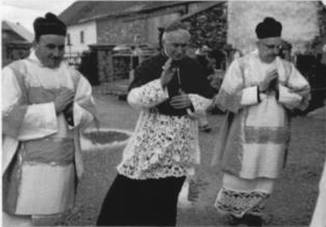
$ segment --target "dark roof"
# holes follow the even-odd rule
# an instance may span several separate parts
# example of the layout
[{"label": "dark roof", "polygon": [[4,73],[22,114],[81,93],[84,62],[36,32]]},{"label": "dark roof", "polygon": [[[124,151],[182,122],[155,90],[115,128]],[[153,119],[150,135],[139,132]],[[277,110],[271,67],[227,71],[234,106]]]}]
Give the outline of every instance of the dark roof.
[{"label": "dark roof", "polygon": [[182,4],[186,4],[190,1],[78,1],[75,2],[60,14],[59,16],[67,25],[71,25],[80,23],[95,19],[106,17],[113,16],[127,15],[131,13],[149,12],[158,9],[175,5]]}]

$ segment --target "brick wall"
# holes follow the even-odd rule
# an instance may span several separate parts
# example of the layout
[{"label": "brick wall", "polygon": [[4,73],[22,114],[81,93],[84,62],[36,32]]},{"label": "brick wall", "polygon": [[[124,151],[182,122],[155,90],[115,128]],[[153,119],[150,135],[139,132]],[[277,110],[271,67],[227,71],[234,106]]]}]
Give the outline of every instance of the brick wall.
[{"label": "brick wall", "polygon": [[[168,23],[169,21],[163,19],[168,15],[175,15],[177,12],[181,14],[187,12],[186,8],[182,4],[182,6],[173,7],[145,15],[133,15],[126,17],[114,18],[116,19],[109,18],[98,21],[97,27],[98,35],[98,43],[103,44],[111,44],[134,43],[135,39],[135,36],[139,36],[137,41],[141,43],[153,43],[153,37],[149,36],[148,33],[154,33],[152,24]],[[225,46],[227,38],[227,7],[225,2],[221,2],[198,13],[192,14],[188,17],[185,17],[183,21],[189,24],[192,37],[192,45],[198,47],[205,44],[215,49],[219,49]],[[115,79],[114,77],[120,77],[125,78],[127,74],[126,68],[128,68],[130,59],[118,58],[114,58],[112,55],[112,51],[105,49],[97,49],[99,81],[101,82],[108,82]],[[203,6],[207,6],[208,3],[203,3]],[[162,20],[158,20],[157,17],[162,17]],[[213,5],[210,1],[209,4]]]},{"label": "brick wall", "polygon": [[[108,18],[98,21],[97,27],[98,35],[98,43],[108,43],[112,44],[119,43],[117,44],[126,43],[133,43],[136,35],[139,35],[139,42],[157,44],[158,42],[158,27],[164,27],[179,18],[183,15],[188,13],[192,13],[192,11],[200,9],[212,4],[212,2],[202,2],[200,3],[191,3],[176,5],[145,13],[146,14],[135,14],[127,16],[118,17],[114,18]],[[208,16],[213,19],[214,16]],[[213,22],[212,26],[216,25]]]},{"label": "brick wall", "polygon": [[158,34],[157,28],[161,26],[164,26],[172,20],[175,20],[187,11],[185,5],[177,5],[150,12],[146,12],[145,14],[133,14],[131,15],[113,18],[108,18],[98,21],[97,27],[98,35],[98,43],[108,43],[112,44],[131,43],[135,42],[135,36],[139,36],[138,42],[145,43],[158,43],[158,37],[153,36],[152,34]]},{"label": "brick wall", "polygon": [[98,34],[98,43],[120,44],[125,43],[133,43],[136,35],[140,35],[138,42],[147,42],[146,37],[142,34],[146,34],[146,26],[147,24],[145,19],[136,20],[132,21],[126,21],[122,18],[118,18],[114,20],[105,20],[99,21],[97,26]]}]

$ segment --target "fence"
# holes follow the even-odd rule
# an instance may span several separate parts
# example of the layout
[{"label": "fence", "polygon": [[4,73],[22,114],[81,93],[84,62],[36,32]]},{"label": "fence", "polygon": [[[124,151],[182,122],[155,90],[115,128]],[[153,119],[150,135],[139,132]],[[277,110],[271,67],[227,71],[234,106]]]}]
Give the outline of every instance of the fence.
[{"label": "fence", "polygon": [[76,67],[74,68],[78,68],[80,66],[81,62],[82,53],[78,52],[69,52],[71,53],[66,53],[65,57],[64,55],[64,60],[70,65]]}]

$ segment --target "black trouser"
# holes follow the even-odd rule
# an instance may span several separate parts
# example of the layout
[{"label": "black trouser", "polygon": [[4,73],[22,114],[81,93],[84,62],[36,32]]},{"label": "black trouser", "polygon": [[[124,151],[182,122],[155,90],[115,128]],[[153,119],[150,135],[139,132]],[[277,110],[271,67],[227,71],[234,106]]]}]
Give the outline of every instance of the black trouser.
[{"label": "black trouser", "polygon": [[97,221],[97,225],[104,226],[116,225],[117,226],[130,225],[145,226],[143,225],[160,226],[175,226],[176,224],[177,206],[178,196],[183,184],[185,180],[185,177],[171,177],[156,179],[136,180],[128,178],[122,175],[118,175],[115,179],[105,198]]}]

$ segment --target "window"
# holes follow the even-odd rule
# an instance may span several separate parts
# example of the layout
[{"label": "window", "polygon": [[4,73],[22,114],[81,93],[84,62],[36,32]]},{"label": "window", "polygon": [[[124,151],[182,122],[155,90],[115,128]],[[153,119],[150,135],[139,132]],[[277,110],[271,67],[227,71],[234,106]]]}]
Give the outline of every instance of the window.
[{"label": "window", "polygon": [[67,33],[67,45],[70,46],[71,44],[71,37],[69,33]]},{"label": "window", "polygon": [[80,34],[80,43],[84,43],[84,31],[81,31]]}]

